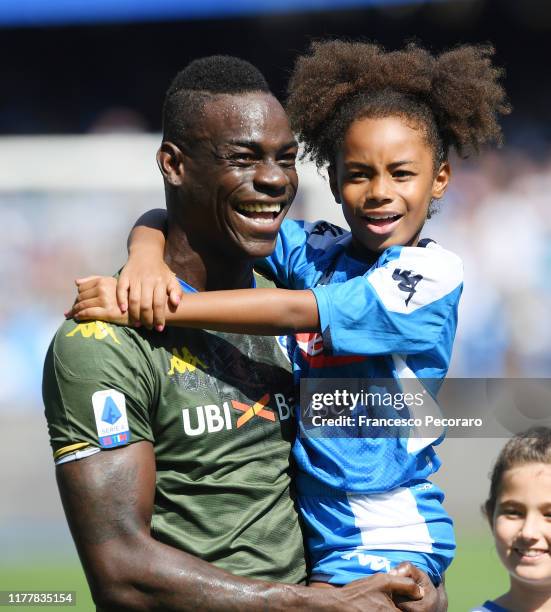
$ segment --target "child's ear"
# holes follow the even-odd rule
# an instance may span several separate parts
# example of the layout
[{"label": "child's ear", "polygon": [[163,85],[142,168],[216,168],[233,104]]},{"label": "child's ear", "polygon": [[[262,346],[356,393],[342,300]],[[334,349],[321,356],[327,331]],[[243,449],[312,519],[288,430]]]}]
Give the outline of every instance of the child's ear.
[{"label": "child's ear", "polygon": [[163,141],[156,155],[157,164],[166,182],[172,186],[177,187],[181,185],[184,177],[184,157],[182,151],[175,145],[171,142],[167,141]]},{"label": "child's ear", "polygon": [[432,198],[437,199],[442,198],[447,188],[451,175],[451,167],[448,161],[442,163],[434,179],[433,183],[432,194]]},{"label": "child's ear", "polygon": [[338,187],[337,176],[337,171],[335,165],[331,164],[328,168],[328,174],[330,187],[334,197],[336,203],[341,204],[341,200],[339,191]]}]

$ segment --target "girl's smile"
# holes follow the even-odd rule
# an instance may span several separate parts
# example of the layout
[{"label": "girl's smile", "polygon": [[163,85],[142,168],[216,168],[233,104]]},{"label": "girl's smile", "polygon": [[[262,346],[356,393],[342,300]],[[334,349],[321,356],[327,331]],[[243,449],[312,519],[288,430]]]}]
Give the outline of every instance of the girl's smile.
[{"label": "girl's smile", "polygon": [[526,582],[538,581],[538,585],[551,587],[551,464],[531,463],[512,468],[504,473],[495,511],[493,528],[498,553],[513,581]]}]

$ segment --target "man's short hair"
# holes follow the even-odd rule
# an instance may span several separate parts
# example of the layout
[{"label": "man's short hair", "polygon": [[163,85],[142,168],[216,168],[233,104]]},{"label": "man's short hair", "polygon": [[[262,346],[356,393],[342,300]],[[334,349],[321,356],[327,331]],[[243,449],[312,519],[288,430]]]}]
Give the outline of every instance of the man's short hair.
[{"label": "man's short hair", "polygon": [[271,93],[268,85],[262,73],[249,62],[236,57],[223,55],[215,55],[194,60],[185,68],[176,75],[167,91],[163,108],[163,140],[167,140],[179,145],[186,142],[186,137],[203,111],[205,103],[214,96],[221,94],[241,94],[249,92],[262,92]]}]

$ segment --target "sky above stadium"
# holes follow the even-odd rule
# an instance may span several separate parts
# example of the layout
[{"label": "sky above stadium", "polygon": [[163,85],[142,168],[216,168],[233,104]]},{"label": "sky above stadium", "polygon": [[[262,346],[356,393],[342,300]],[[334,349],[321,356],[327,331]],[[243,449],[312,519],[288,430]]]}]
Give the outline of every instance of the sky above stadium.
[{"label": "sky above stadium", "polygon": [[207,19],[239,16],[339,9],[372,6],[395,6],[411,4],[426,4],[430,2],[442,2],[447,0],[203,0],[37,0],[3,0],[0,4],[0,27],[14,27],[129,22],[139,22],[181,19]]}]

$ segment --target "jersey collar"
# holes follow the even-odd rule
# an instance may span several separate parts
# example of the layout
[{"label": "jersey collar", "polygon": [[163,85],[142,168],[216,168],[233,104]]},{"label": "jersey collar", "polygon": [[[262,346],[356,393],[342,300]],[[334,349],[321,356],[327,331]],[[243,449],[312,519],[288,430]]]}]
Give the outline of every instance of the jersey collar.
[{"label": "jersey collar", "polygon": [[[177,278],[178,281],[180,285],[185,293],[196,293],[199,291],[192,286],[187,283],[187,282],[180,278]],[[251,288],[256,288],[256,279],[253,273]]]}]

